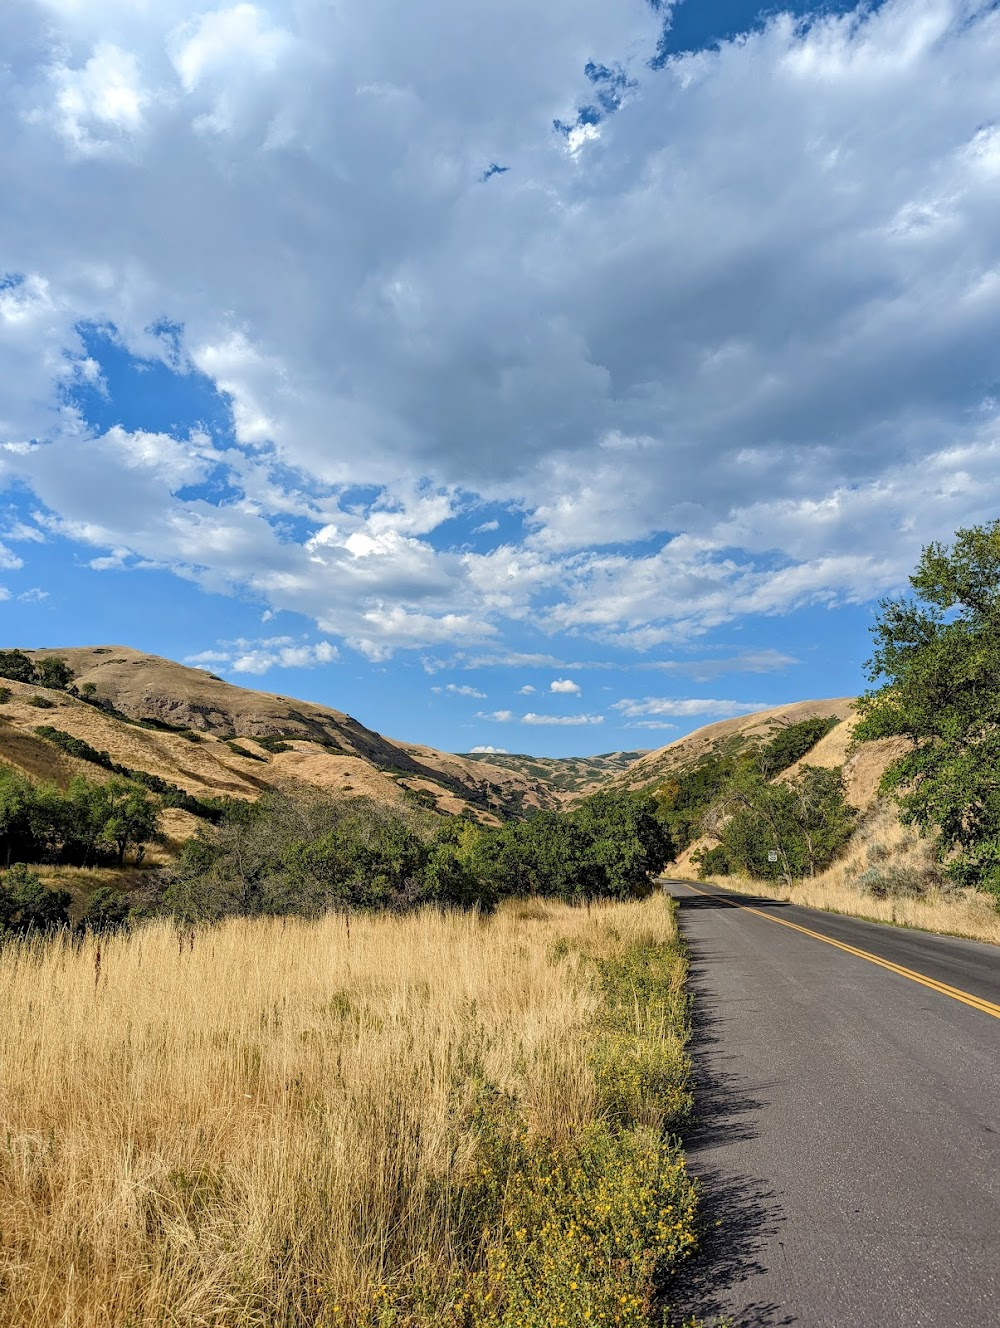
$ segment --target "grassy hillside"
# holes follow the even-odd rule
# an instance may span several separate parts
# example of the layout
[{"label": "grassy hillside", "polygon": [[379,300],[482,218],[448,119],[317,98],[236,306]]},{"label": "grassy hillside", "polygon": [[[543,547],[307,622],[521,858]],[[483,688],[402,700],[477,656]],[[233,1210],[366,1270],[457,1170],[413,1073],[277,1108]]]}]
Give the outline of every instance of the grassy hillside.
[{"label": "grassy hillside", "polygon": [[629,751],[621,751],[588,757],[545,758],[521,754],[489,753],[465,753],[461,759],[485,763],[520,774],[533,784],[543,787],[556,794],[587,794],[606,784],[609,778],[627,770],[637,761],[648,754],[645,749]]},{"label": "grassy hillside", "polygon": [[[278,695],[237,687],[205,672],[122,646],[55,649],[25,652],[34,661],[57,655],[70,664],[78,696],[28,683],[6,682],[12,697],[0,707],[0,759],[40,779],[51,780],[64,787],[74,772],[94,775],[94,768],[58,751],[35,734],[36,727],[47,724],[108,753],[115,762],[160,776],[197,796],[256,797],[268,787],[300,787],[365,794],[381,802],[411,801],[452,815],[467,810],[478,818],[490,820],[554,802],[548,790],[514,771],[383,737],[344,712]],[[39,696],[49,703],[43,710],[31,702]]]},{"label": "grassy hillside", "polygon": [[733,755],[754,740],[765,741],[781,728],[807,719],[829,717],[843,720],[853,716],[853,697],[796,702],[748,715],[709,724],[659,749],[646,753],[609,781],[612,787],[638,789],[654,788],[669,778],[696,765],[711,756]]}]

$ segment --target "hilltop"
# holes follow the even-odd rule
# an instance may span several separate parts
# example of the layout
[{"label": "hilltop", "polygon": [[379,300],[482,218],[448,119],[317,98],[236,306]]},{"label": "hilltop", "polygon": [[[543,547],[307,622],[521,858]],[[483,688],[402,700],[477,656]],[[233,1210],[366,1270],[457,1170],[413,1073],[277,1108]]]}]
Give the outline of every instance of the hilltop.
[{"label": "hilltop", "polygon": [[[387,738],[342,711],[280,695],[235,686],[207,672],[123,646],[96,646],[24,651],[36,663],[51,656],[64,659],[74,673],[73,693],[4,679],[11,696],[0,708],[0,759],[34,777],[65,787],[74,773],[95,774],[95,766],[56,748],[34,731],[48,725],[108,754],[115,763],[159,776],[195,796],[255,798],[271,787],[294,787],[363,794],[385,803],[412,802],[450,815],[466,811],[485,822],[555,803],[550,790],[512,770]],[[189,818],[174,810],[168,832],[182,838]]]},{"label": "hilltop", "polygon": [[887,763],[898,750],[899,742],[869,743],[850,753],[855,716],[854,697],[796,702],[709,724],[659,749],[646,753],[608,781],[608,787],[632,790],[653,789],[711,757],[731,755],[755,742],[768,742],[780,729],[812,719],[830,718],[838,723],[807,754],[776,778],[790,779],[802,763],[827,767],[843,765],[848,802],[865,810],[876,798],[877,784]]}]

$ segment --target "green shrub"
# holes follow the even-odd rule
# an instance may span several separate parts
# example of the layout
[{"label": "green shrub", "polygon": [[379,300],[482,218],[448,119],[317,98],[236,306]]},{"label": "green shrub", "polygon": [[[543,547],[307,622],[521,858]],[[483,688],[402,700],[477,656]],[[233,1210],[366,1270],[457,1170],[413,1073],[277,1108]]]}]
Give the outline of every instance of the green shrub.
[{"label": "green shrub", "polygon": [[258,753],[250,751],[231,740],[227,740],[225,744],[234,755],[259,762],[267,763],[267,758]]},{"label": "green shrub", "polygon": [[82,917],[82,924],[87,930],[104,933],[121,931],[129,925],[130,901],[128,895],[106,886],[100,886],[90,896]]},{"label": "green shrub", "polygon": [[0,878],[0,932],[23,936],[32,933],[44,933],[67,926],[69,920],[68,913],[71,897],[68,891],[49,889],[42,884],[38,876],[30,871],[22,862],[9,868]]},{"label": "green shrub", "polygon": [[19,649],[0,651],[0,676],[23,683],[33,683],[37,681],[35,666],[30,658]]},{"label": "green shrub", "polygon": [[835,716],[810,718],[780,728],[772,739],[761,747],[760,756],[762,774],[769,779],[797,762],[804,756],[827,734],[841,722]]},{"label": "green shrub", "polygon": [[853,878],[852,884],[861,891],[877,898],[916,898],[925,895],[931,885],[935,883],[933,873],[910,864],[892,863],[877,867],[870,867]]},{"label": "green shrub", "polygon": [[35,667],[37,681],[43,686],[60,690],[64,690],[73,680],[74,673],[65,660],[57,656],[51,656],[40,659]]},{"label": "green shrub", "polygon": [[50,699],[40,694],[36,693],[29,697],[27,703],[32,706],[41,709],[50,709],[55,707],[55,703]]},{"label": "green shrub", "polygon": [[[272,736],[257,737],[253,739],[259,745],[272,754],[276,754],[287,751],[292,750],[291,744],[278,735]],[[300,736],[298,735],[286,735],[289,736]]]},{"label": "green shrub", "polygon": [[698,849],[692,855],[692,862],[696,864],[699,880],[705,880],[715,876],[725,876],[730,874],[730,868],[729,859],[725,848],[721,843],[711,847]]}]

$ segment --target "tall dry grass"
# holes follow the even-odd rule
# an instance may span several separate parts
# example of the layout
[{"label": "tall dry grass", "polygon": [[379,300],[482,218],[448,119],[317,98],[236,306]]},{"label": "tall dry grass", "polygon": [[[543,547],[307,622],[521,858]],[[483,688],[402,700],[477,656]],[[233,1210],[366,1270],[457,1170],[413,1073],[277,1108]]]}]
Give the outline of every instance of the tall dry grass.
[{"label": "tall dry grass", "polygon": [[[661,899],[587,911],[555,905],[507,906],[493,919],[428,912],[405,917],[328,918],[316,922],[237,920],[183,939],[167,924],[112,939],[5,947],[0,952],[0,1325],[11,1328],[221,1328],[334,1323],[395,1324],[388,1290],[402,1281],[434,1290],[469,1235],[464,1185],[477,1166],[488,1103],[515,1102],[524,1136],[557,1141],[588,1126],[600,1109],[590,1046],[602,999],[578,952],[611,956],[645,937],[667,942],[674,934],[673,916]],[[676,1027],[663,1027],[659,1035],[683,1057]]]}]

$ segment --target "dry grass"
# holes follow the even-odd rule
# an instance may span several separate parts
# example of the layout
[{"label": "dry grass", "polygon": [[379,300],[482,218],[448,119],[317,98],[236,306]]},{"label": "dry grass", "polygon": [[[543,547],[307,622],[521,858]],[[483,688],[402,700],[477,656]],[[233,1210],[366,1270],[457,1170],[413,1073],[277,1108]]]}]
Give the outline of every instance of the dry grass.
[{"label": "dry grass", "polygon": [[[398,1325],[452,1322],[438,1313],[450,1263],[459,1259],[469,1217],[461,1208],[496,1104],[515,1104],[523,1140],[544,1139],[554,1148],[601,1114],[590,1045],[602,999],[578,951],[614,956],[644,937],[667,943],[675,934],[672,912],[658,899],[583,911],[556,905],[508,906],[492,919],[427,912],[414,916],[295,921],[233,921],[183,940],[165,923],[126,937],[3,949],[0,953],[0,1103],[0,1325],[11,1328],[241,1328],[309,1324]],[[684,1057],[676,1026],[653,1031],[679,1063]],[[679,961],[671,987],[683,1000]],[[400,1287],[411,1317],[397,1316]]]},{"label": "dry grass", "polygon": [[[709,878],[716,884],[739,891],[788,901],[823,910],[987,942],[1000,946],[1000,915],[989,896],[969,890],[949,888],[934,862],[928,841],[920,838],[913,829],[900,825],[893,806],[881,802],[870,811],[854,834],[845,855],[818,877],[788,885],[733,876]],[[881,897],[872,890],[887,890]]]}]

